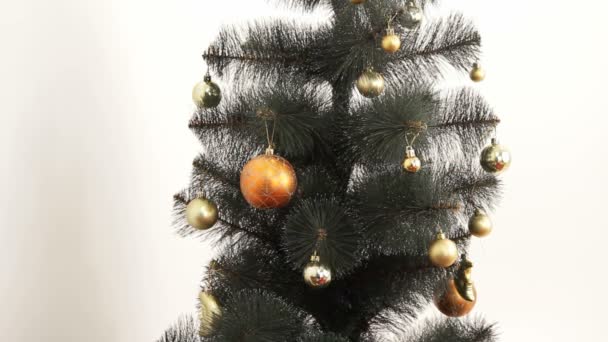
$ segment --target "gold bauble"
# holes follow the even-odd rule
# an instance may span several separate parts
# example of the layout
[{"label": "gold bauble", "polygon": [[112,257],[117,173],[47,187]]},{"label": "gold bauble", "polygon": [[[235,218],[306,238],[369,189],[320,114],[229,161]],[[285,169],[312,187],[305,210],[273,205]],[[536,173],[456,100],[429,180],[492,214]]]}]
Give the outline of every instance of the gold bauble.
[{"label": "gold bauble", "polygon": [[476,302],[476,293],[474,285],[472,278],[472,273],[473,263],[464,257],[463,258],[456,276],[454,280],[456,289],[462,298],[470,302]]},{"label": "gold bauble", "polygon": [[477,295],[473,285],[472,289],[475,299],[474,301],[468,301],[460,295],[456,287],[455,280],[451,278],[447,283],[445,288],[439,295],[435,297],[435,306],[445,315],[451,317],[461,317],[467,315],[475,307]]},{"label": "gold bauble", "polygon": [[189,202],[186,209],[186,215],[188,224],[193,227],[197,229],[205,230],[210,228],[217,222],[218,218],[218,209],[216,205],[210,200],[201,198],[197,198]]},{"label": "gold bauble", "polygon": [[415,1],[408,1],[404,9],[402,23],[405,27],[409,29],[413,29],[420,25],[424,17],[422,9],[416,5]]},{"label": "gold bauble", "polygon": [[212,82],[210,76],[205,76],[204,80],[194,86],[192,93],[192,97],[194,102],[198,108],[213,108],[219,105],[221,101],[222,97],[220,87],[216,83]]},{"label": "gold bauble", "polygon": [[261,209],[279,208],[287,205],[290,201],[297,188],[297,177],[293,167],[287,160],[281,157],[274,155],[270,148],[265,154],[258,156],[252,159],[246,164],[241,173],[240,180],[240,189],[246,201],[254,207]]},{"label": "gold bauble", "polygon": [[446,238],[445,234],[439,233],[436,238],[431,244],[429,250],[429,257],[432,264],[438,267],[446,268],[451,266],[455,263],[458,258],[458,249],[456,244],[451,240]]},{"label": "gold bauble", "polygon": [[400,49],[401,45],[401,38],[397,35],[396,35],[394,30],[393,29],[389,29],[386,34],[383,38],[381,43],[382,47],[386,52],[390,53],[394,53],[398,51]]},{"label": "gold bauble", "polygon": [[490,218],[483,210],[477,209],[472,217],[470,218],[468,226],[471,234],[477,237],[483,237],[487,236],[492,232],[493,226],[492,222]]},{"label": "gold bauble", "polygon": [[476,82],[480,82],[484,80],[486,76],[486,73],[484,69],[477,63],[475,63],[470,73],[470,77],[472,81]]},{"label": "gold bauble", "polygon": [[491,145],[487,147],[482,151],[480,161],[481,165],[485,171],[492,173],[497,174],[501,173],[505,171],[510,167],[512,160],[511,154],[508,148],[498,143],[497,138],[492,138]]},{"label": "gold bauble", "polygon": [[403,167],[407,172],[414,173],[418,172],[421,168],[421,163],[420,159],[416,156],[415,150],[411,147],[408,146],[406,149],[406,157],[403,163]]},{"label": "gold bauble", "polygon": [[310,262],[306,265],[303,271],[303,277],[306,284],[313,288],[322,288],[327,286],[331,283],[332,277],[331,269],[320,262],[320,257],[317,255],[313,255]]},{"label": "gold bauble", "polygon": [[215,326],[222,315],[222,311],[217,301],[213,295],[207,292],[202,292],[199,294],[200,310],[200,325],[199,334],[203,337],[207,337],[213,334],[215,330]]},{"label": "gold bauble", "polygon": [[356,83],[358,91],[364,96],[368,98],[376,97],[383,93],[385,86],[384,78],[381,74],[372,70],[368,69],[359,77]]},{"label": "gold bauble", "polygon": [[361,4],[367,1],[365,0],[351,0],[349,1],[353,4],[357,4],[355,5]]}]

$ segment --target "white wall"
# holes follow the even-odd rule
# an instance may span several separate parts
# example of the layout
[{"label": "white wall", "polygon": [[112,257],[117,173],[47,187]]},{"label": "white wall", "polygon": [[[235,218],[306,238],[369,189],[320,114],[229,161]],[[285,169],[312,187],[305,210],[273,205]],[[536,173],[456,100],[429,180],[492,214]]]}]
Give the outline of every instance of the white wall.
[{"label": "white wall", "polygon": [[[24,0],[0,2],[0,341],[125,342],[152,341],[182,313],[192,312],[198,283],[212,251],[200,241],[178,238],[170,228],[172,194],[188,183],[190,164],[200,146],[186,127],[191,111],[190,90],[204,70],[199,56],[222,23],[274,13],[264,0],[96,0]],[[444,2],[447,7],[458,8],[476,19],[484,37],[484,63],[490,76],[480,87],[504,119],[499,135],[514,150],[515,164],[506,176],[506,197],[495,218],[498,227],[490,238],[473,242],[476,276],[480,297],[477,312],[500,322],[504,341],[602,341],[606,305],[605,250],[608,226],[602,213],[607,203],[606,158],[601,137],[606,129],[604,82],[608,73],[605,66],[606,5],[598,1],[537,0],[532,2],[462,0]]]}]

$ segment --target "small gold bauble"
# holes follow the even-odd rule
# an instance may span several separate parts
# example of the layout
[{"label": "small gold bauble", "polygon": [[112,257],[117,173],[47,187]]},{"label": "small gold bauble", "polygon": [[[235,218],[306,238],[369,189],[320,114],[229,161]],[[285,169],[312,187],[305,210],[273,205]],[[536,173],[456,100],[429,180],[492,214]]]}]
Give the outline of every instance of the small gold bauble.
[{"label": "small gold bauble", "polygon": [[211,336],[214,332],[217,321],[221,318],[222,314],[221,309],[214,296],[207,292],[202,292],[199,294],[200,310],[200,327],[199,332],[200,336],[205,337]]},{"label": "small gold bauble", "polygon": [[497,174],[501,173],[505,171],[510,167],[512,160],[511,154],[508,148],[504,146],[499,144],[496,138],[493,138],[490,146],[486,147],[482,152],[480,161],[481,165],[485,171],[492,173]]},{"label": "small gold bauble", "polygon": [[370,69],[368,69],[359,77],[356,83],[358,91],[364,96],[368,98],[376,97],[383,93],[385,86],[384,78],[381,74]]},{"label": "small gold bauble", "polygon": [[[435,297],[435,306],[445,315],[451,317],[461,317],[467,315],[474,307],[477,301],[469,301],[463,298],[459,293],[456,287],[455,280],[451,278],[446,285],[446,287],[439,295]],[[473,285],[472,290],[475,294],[476,299],[476,291]]]},{"label": "small gold bauble", "polygon": [[456,276],[454,280],[456,288],[461,297],[467,301],[472,302],[476,302],[476,294],[474,284],[472,278],[472,271],[473,263],[464,257],[463,258]]},{"label": "small gold bauble", "polygon": [[356,5],[361,4],[367,1],[365,0],[350,0],[351,3]]},{"label": "small gold bauble", "polygon": [[219,105],[222,98],[221,91],[219,87],[216,83],[212,82],[210,76],[205,76],[204,80],[194,86],[192,93],[192,97],[194,102],[198,108],[213,108]]},{"label": "small gold bauble", "polygon": [[410,29],[414,29],[420,24],[423,19],[423,12],[421,8],[417,6],[414,1],[408,1],[405,7],[403,14],[403,18],[402,23],[406,28]]},{"label": "small gold bauble", "polygon": [[273,154],[272,149],[268,149],[266,154],[258,156],[250,160],[244,167],[241,173],[240,180],[240,189],[246,201],[254,207],[261,209],[280,208],[286,206],[290,201],[297,188],[297,177],[294,169],[290,163],[285,159]]},{"label": "small gold bauble", "polygon": [[476,82],[480,82],[484,80],[486,76],[486,73],[484,69],[477,63],[475,63],[470,73],[470,77],[472,81]]},{"label": "small gold bauble", "polygon": [[313,288],[322,288],[327,286],[331,283],[332,277],[331,270],[320,262],[320,257],[317,255],[313,255],[310,262],[306,265],[303,271],[303,277],[307,285]]},{"label": "small gold bauble", "polygon": [[458,252],[457,245],[451,240],[446,238],[445,234],[439,233],[436,238],[431,244],[429,250],[429,257],[432,264],[438,267],[446,268],[451,266],[457,261],[458,257]]},{"label": "small gold bauble", "polygon": [[470,218],[468,226],[471,234],[477,237],[483,237],[487,236],[492,232],[493,226],[492,222],[490,218],[483,210],[477,209],[472,217]]},{"label": "small gold bauble", "polygon": [[393,29],[389,29],[386,34],[383,38],[381,43],[382,47],[386,52],[390,53],[394,53],[398,51],[400,49],[401,45],[401,38],[397,35],[396,35],[394,30]]},{"label": "small gold bauble", "polygon": [[414,173],[418,172],[421,168],[421,163],[420,159],[416,156],[415,150],[410,146],[409,145],[406,149],[406,157],[403,163],[403,167],[407,172]]},{"label": "small gold bauble", "polygon": [[188,224],[193,227],[197,229],[205,230],[210,228],[217,222],[218,216],[218,210],[216,205],[211,201],[207,199],[198,198],[189,202],[186,209],[186,215]]}]

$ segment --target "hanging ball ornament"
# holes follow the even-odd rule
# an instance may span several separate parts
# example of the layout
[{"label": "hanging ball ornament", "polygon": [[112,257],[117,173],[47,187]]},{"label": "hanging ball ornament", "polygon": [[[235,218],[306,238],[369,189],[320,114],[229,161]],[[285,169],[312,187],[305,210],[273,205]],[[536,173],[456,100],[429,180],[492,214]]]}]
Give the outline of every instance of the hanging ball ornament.
[{"label": "hanging ball ornament", "polygon": [[356,5],[361,4],[366,2],[366,0],[350,0],[351,3]]},{"label": "hanging ball ornament", "polygon": [[413,29],[420,25],[423,19],[423,12],[421,8],[417,6],[414,1],[408,1],[404,9],[402,23],[405,27],[409,29]]},{"label": "hanging ball ornament", "polygon": [[486,74],[485,70],[481,67],[479,63],[475,63],[470,73],[470,77],[472,81],[476,82],[480,82],[484,80],[486,76]]},{"label": "hanging ball ornament", "polygon": [[477,237],[483,237],[488,236],[492,232],[493,226],[492,222],[490,218],[484,211],[480,209],[476,209],[474,215],[470,218],[468,226],[471,234]]},{"label": "hanging ball ornament", "polygon": [[297,188],[297,177],[293,167],[286,159],[275,155],[272,148],[268,148],[265,154],[256,157],[252,159],[246,164],[241,173],[240,180],[240,188],[245,200],[255,208],[263,209],[280,208],[286,206],[290,201]]},{"label": "hanging ball ornament", "polygon": [[202,198],[198,198],[189,202],[186,209],[186,216],[188,224],[196,229],[205,230],[210,228],[217,222],[218,218],[218,209],[215,203],[207,199]]},{"label": "hanging ball ornament", "polygon": [[401,45],[401,38],[396,34],[394,29],[390,28],[389,27],[386,34],[383,38],[381,43],[382,47],[386,52],[390,53],[394,53],[398,51],[400,49]]},{"label": "hanging ball ornament", "polygon": [[207,292],[202,292],[199,294],[200,310],[200,327],[199,332],[200,336],[205,337],[211,336],[215,332],[215,327],[219,319],[221,319],[222,313],[221,309],[217,301],[213,295]]},{"label": "hanging ball ornament", "polygon": [[420,159],[416,156],[415,150],[410,146],[409,145],[406,149],[406,157],[403,163],[403,167],[407,172],[414,173],[418,172],[421,168],[421,163]]},{"label": "hanging ball ornament", "polygon": [[213,108],[218,106],[222,98],[220,87],[215,83],[211,80],[211,76],[206,75],[203,81],[195,85],[192,92],[192,97],[194,102],[198,108]]},{"label": "hanging ball ornament", "polygon": [[313,288],[323,288],[327,286],[331,283],[332,277],[331,270],[320,262],[320,257],[315,253],[311,258],[310,262],[305,266],[303,273],[304,280],[306,284]]},{"label": "hanging ball ornament", "polygon": [[498,143],[498,139],[493,138],[490,146],[488,146],[482,151],[480,160],[482,168],[486,171],[495,174],[499,174],[505,171],[510,167],[512,160],[511,154],[508,148]]},{"label": "hanging ball ornament", "polygon": [[454,280],[456,288],[461,297],[470,302],[476,302],[476,292],[472,278],[472,273],[473,263],[467,259],[463,256],[459,269]]},{"label": "hanging ball ornament", "polygon": [[365,97],[369,98],[373,98],[378,96],[383,93],[385,87],[385,83],[384,78],[380,73],[376,72],[371,69],[367,69],[362,75],[360,75],[356,83],[358,91]]},{"label": "hanging ball ornament", "polygon": [[[467,300],[461,296],[456,287],[455,279],[450,279],[441,293],[437,296],[436,296],[434,301],[437,308],[445,315],[451,317],[461,317],[466,315],[472,311],[476,303],[476,300],[472,301]],[[476,297],[476,292],[474,286],[472,289]]]},{"label": "hanging ball ornament", "polygon": [[447,239],[444,233],[440,231],[437,235],[435,240],[431,244],[429,250],[429,257],[432,264],[438,267],[446,268],[451,266],[455,263],[458,258],[458,250],[457,246],[453,240]]}]

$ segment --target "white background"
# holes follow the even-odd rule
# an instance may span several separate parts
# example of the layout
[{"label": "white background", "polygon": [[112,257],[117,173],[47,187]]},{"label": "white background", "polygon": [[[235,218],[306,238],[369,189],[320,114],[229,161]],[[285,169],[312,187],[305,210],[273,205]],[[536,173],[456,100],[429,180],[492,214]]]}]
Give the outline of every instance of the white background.
[{"label": "white background", "polygon": [[[1,1],[0,13],[0,340],[5,342],[62,341],[151,342],[181,314],[193,312],[198,283],[212,251],[200,241],[178,238],[171,229],[171,195],[188,184],[192,160],[200,147],[186,126],[192,109],[189,91],[205,70],[199,57],[221,24],[279,13],[263,0],[54,0]],[[506,176],[506,197],[495,217],[497,228],[491,237],[473,242],[476,281],[481,298],[475,312],[499,322],[504,341],[605,341],[606,283],[606,172],[605,133],[606,127],[606,6],[602,1],[455,1],[444,1],[445,8],[459,9],[476,20],[484,38],[484,64],[490,76],[479,86],[504,120],[499,135],[514,151],[515,163]]]}]

